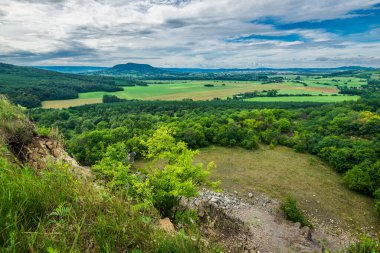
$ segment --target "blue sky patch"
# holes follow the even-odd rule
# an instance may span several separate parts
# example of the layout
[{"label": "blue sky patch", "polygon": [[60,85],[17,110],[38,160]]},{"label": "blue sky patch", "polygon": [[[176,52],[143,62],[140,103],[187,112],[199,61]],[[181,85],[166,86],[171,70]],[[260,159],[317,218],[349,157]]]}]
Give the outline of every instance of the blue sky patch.
[{"label": "blue sky patch", "polygon": [[277,35],[265,35],[253,34],[248,36],[247,36],[229,40],[229,42],[242,42],[256,39],[257,40],[282,41],[288,42],[301,41],[305,41],[305,38],[297,34],[281,35],[275,36]]},{"label": "blue sky patch", "polygon": [[348,13],[346,18],[341,18],[328,20],[318,21],[307,21],[291,23],[282,23],[273,18],[268,18],[258,22],[261,23],[273,25],[276,29],[281,30],[308,29],[319,29],[324,30],[328,32],[337,34],[342,36],[355,34],[368,32],[372,29],[376,28],[380,28],[380,4],[373,6],[373,8],[364,10],[358,10],[352,11]]}]

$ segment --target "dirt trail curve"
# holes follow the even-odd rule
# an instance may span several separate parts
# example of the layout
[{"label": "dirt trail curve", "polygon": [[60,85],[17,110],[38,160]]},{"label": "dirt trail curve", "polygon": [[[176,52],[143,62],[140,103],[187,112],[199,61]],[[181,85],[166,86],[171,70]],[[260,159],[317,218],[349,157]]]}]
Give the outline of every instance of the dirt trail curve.
[{"label": "dirt trail curve", "polygon": [[343,234],[337,237],[327,233],[316,224],[314,230],[307,227],[301,227],[299,223],[290,222],[284,219],[279,207],[280,205],[279,201],[269,198],[263,194],[259,193],[250,193],[245,202],[238,198],[236,194],[218,193],[207,190],[203,190],[198,197],[190,200],[183,204],[188,207],[197,209],[200,222],[203,232],[209,237],[224,245],[231,252],[322,252],[325,248],[333,251],[344,248],[350,243],[350,236]]}]

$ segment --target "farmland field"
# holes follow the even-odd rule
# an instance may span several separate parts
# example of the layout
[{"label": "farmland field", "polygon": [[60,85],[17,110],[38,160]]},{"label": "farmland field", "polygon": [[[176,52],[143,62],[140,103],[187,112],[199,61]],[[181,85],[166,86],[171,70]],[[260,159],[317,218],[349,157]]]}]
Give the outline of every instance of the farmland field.
[{"label": "farmland field", "polygon": [[[61,108],[86,104],[97,103],[101,103],[104,94],[115,95],[121,98],[130,99],[155,100],[181,100],[185,99],[202,100],[208,100],[217,97],[223,99],[239,93],[270,90],[274,89],[278,90],[279,94],[309,94],[316,97],[296,97],[254,98],[258,101],[296,101],[329,102],[338,102],[346,100],[354,100],[359,97],[347,97],[333,96],[319,97],[318,94],[327,95],[338,94],[338,89],[332,85],[323,85],[314,81],[319,79],[311,79],[307,81],[308,86],[292,81],[285,81],[282,83],[277,83],[263,84],[259,82],[237,81],[149,81],[147,86],[134,86],[123,87],[124,91],[112,92],[94,92],[80,93],[78,99],[47,101],[43,102],[43,108]],[[205,87],[204,84],[213,84],[215,87]]]}]

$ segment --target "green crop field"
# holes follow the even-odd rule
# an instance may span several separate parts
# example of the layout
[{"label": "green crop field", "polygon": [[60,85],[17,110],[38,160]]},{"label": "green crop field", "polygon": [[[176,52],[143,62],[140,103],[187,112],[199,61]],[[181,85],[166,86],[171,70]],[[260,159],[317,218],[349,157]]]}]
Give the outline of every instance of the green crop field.
[{"label": "green crop field", "polygon": [[[101,103],[104,94],[115,95],[121,98],[131,99],[154,100],[181,100],[189,98],[195,100],[205,100],[212,99],[216,97],[224,99],[239,93],[268,90],[274,89],[279,90],[279,94],[304,94],[317,95],[322,94],[326,95],[337,94],[338,90],[333,86],[326,86],[315,84],[309,86],[305,86],[299,83],[288,81],[281,83],[262,84],[259,82],[235,81],[148,81],[149,86],[140,86],[124,87],[124,91],[114,92],[95,92],[79,93],[79,99],[47,101],[43,102],[43,108],[61,108],[86,104],[97,103]],[[315,97],[306,97],[305,101],[315,101]],[[342,98],[330,98],[329,101],[342,101]],[[215,87],[205,87],[204,84],[213,84]]]},{"label": "green crop field", "polygon": [[356,87],[367,84],[367,83],[366,79],[362,79],[353,77],[345,77],[325,78],[312,78],[309,77],[302,80],[309,85],[319,85],[328,86],[335,85],[352,87]]}]

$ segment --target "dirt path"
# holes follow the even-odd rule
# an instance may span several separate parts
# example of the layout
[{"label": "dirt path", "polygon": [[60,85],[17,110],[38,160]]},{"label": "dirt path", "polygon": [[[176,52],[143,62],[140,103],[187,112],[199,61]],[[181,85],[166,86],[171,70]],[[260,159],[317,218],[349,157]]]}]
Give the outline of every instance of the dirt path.
[{"label": "dirt path", "polygon": [[266,195],[259,193],[251,193],[244,202],[234,194],[225,194],[204,190],[198,198],[192,200],[187,204],[198,209],[198,213],[205,234],[223,245],[232,252],[322,252],[325,248],[334,251],[347,247],[351,240],[351,236],[344,233],[338,236],[330,235],[316,224],[316,229],[311,229],[307,227],[301,227],[299,223],[290,222],[284,219],[279,207],[280,203],[276,200],[268,198]]}]

